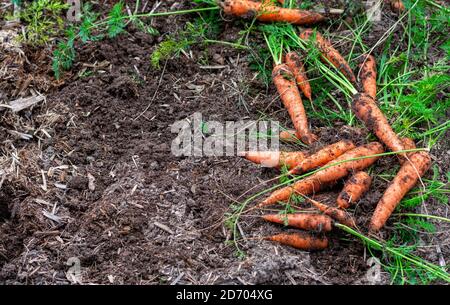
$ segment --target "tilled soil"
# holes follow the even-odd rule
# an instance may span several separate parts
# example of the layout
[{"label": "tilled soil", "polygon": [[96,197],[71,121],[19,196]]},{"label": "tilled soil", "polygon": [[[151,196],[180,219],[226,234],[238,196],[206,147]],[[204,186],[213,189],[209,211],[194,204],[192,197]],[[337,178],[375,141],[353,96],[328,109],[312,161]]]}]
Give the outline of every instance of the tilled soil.
[{"label": "tilled soil", "polygon": [[[249,68],[245,52],[216,46],[207,47],[206,56],[220,69],[208,69],[198,63],[199,56],[205,56],[204,50],[194,48],[191,52],[164,63],[163,69],[155,70],[150,66],[149,57],[159,39],[131,30],[114,40],[107,40],[78,47],[78,63],[66,81],[49,91],[45,103],[21,114],[37,130],[45,127],[49,136],[38,134],[30,141],[2,137],[5,153],[14,143],[20,163],[16,177],[3,180],[0,196],[0,283],[65,283],[77,281],[70,277],[71,262],[79,260],[83,283],[162,284],[166,283],[223,284],[238,283],[313,284],[343,284],[368,283],[366,276],[369,267],[365,260],[370,256],[360,242],[342,232],[333,232],[330,236],[330,247],[326,251],[310,253],[284,247],[254,238],[285,230],[280,226],[266,224],[257,217],[258,213],[243,217],[239,229],[243,235],[239,243],[247,256],[237,258],[234,246],[230,243],[231,233],[223,223],[224,215],[235,200],[243,201],[242,193],[278,174],[276,170],[258,167],[237,157],[176,157],[171,152],[171,144],[176,135],[171,132],[171,125],[198,112],[202,114],[205,121],[238,121],[244,118],[255,119],[265,113],[289,126],[289,120],[276,97],[274,88],[266,89]],[[334,128],[324,127],[313,120],[314,131],[321,137],[313,150],[343,138],[353,139],[357,143],[365,143],[367,130],[338,125]],[[360,226],[364,225],[387,184],[385,180],[375,179],[371,190],[359,203],[355,210]],[[187,17],[158,19],[156,27],[163,33],[182,27]],[[339,191],[337,187],[317,197],[325,202],[333,203]],[[396,161],[392,157],[379,160],[376,172],[381,172]],[[227,23],[221,35],[229,38],[239,30]],[[87,66],[94,73],[82,78],[76,74]],[[448,170],[448,153],[440,165]],[[429,209],[439,208],[432,200],[428,204]],[[1,125],[6,128],[14,123],[3,120]],[[444,245],[448,234],[437,238]],[[383,272],[381,282],[388,282],[388,276]],[[441,146],[440,151],[447,153],[450,148]],[[442,253],[449,253],[448,246],[443,246]],[[256,193],[260,186],[246,196]]]}]

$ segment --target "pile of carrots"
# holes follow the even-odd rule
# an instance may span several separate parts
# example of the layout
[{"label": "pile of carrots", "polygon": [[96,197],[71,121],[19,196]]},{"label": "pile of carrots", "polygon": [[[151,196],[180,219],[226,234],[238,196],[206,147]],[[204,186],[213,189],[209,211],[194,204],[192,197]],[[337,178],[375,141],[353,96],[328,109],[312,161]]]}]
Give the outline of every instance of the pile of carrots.
[{"label": "pile of carrots", "polygon": [[[302,233],[273,235],[265,239],[307,250],[319,250],[328,247],[328,242],[324,233],[332,230],[335,223],[343,224],[349,227],[356,227],[356,221],[347,209],[359,201],[370,188],[372,178],[365,170],[376,162],[384,152],[386,147],[397,155],[401,165],[400,169],[385,191],[377,205],[369,224],[369,232],[376,233],[383,227],[394,210],[409,190],[415,186],[431,165],[430,155],[424,151],[415,150],[415,143],[410,139],[398,137],[377,104],[376,61],[372,55],[365,55],[359,68],[360,72],[358,79],[343,56],[333,47],[331,42],[314,29],[305,29],[298,36],[304,41],[311,41],[317,48],[324,63],[334,65],[359,92],[353,96],[352,111],[380,141],[357,146],[352,141],[344,140],[325,147],[313,153],[304,151],[290,152],[251,151],[244,154],[245,158],[255,163],[273,167],[287,167],[289,175],[303,174],[315,170],[312,174],[274,192],[257,205],[258,209],[282,202],[289,201],[292,195],[299,195],[306,199],[317,212],[311,213],[299,213],[283,215],[277,214],[264,215],[263,219],[270,222],[283,224],[303,230]],[[295,130],[282,132],[279,137],[283,140],[300,140],[308,146],[319,139],[309,128],[306,112],[303,105],[300,92],[312,103],[312,91],[300,55],[295,52],[290,52],[284,55],[284,62],[273,66],[272,79],[282,101],[293,123]],[[240,17],[252,16],[261,21],[280,21],[300,25],[312,24],[326,20],[321,14],[301,10],[276,7],[271,0],[256,1],[234,0],[225,0],[220,2],[225,13]],[[334,184],[349,175],[336,201],[336,206],[327,205],[309,197]],[[391,5],[397,9],[405,9],[401,0],[390,0]]]}]

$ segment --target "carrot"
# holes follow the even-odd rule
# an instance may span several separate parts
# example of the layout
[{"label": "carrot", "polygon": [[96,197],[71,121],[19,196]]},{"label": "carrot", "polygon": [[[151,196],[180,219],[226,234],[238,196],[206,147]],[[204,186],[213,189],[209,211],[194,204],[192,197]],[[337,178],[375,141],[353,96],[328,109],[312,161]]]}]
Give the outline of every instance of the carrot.
[{"label": "carrot", "polygon": [[262,218],[267,221],[282,224],[286,224],[289,226],[305,230],[313,230],[318,232],[325,231],[332,231],[332,222],[331,218],[325,215],[317,214],[295,213],[297,214],[289,214],[285,215],[277,214],[273,214],[263,215]]},{"label": "carrot", "polygon": [[325,147],[301,161],[301,162],[289,171],[289,174],[300,174],[321,166],[335,159],[347,151],[348,151],[356,147],[353,142],[348,140],[343,140],[336,143],[329,145]]},{"label": "carrot", "polygon": [[288,168],[292,168],[301,163],[305,158],[309,156],[309,154],[305,152],[298,151],[294,152],[274,151],[250,151],[245,153],[244,157],[248,160],[258,164],[262,164],[263,166],[270,167],[280,167],[285,166]]},{"label": "carrot", "polygon": [[311,176],[307,178],[299,181],[295,183],[291,186],[284,187],[275,191],[268,197],[257,205],[257,207],[262,207],[274,204],[280,201],[285,201],[289,199],[292,194],[296,193],[306,195],[313,194],[321,190],[327,185],[321,184],[319,180],[315,179],[310,179]]},{"label": "carrot", "polygon": [[292,73],[286,64],[275,65],[273,69],[272,76],[273,80],[282,101],[290,116],[296,130],[297,135],[305,144],[311,144],[317,140],[317,136],[311,133],[309,129],[306,113],[296,84]]},{"label": "carrot", "polygon": [[[416,147],[415,142],[410,138],[401,138],[401,140],[403,144],[405,150],[415,149]],[[415,153],[416,152],[410,152],[405,154],[408,156],[409,157]]]},{"label": "carrot", "polygon": [[363,171],[359,171],[352,175],[345,185],[342,191],[339,195],[337,199],[337,203],[338,207],[344,209],[349,207],[353,203],[359,200],[364,193],[369,189],[372,179],[367,173]]},{"label": "carrot", "polygon": [[329,206],[309,198],[307,200],[319,210],[325,214],[329,216],[334,219],[340,223],[345,225],[349,227],[356,227],[356,223],[353,217],[345,211],[341,209],[334,207]]},{"label": "carrot", "polygon": [[402,12],[406,9],[404,3],[403,4],[402,0],[385,0],[385,2],[389,2],[390,5],[392,10],[393,11],[397,13],[401,13]]},{"label": "carrot", "polygon": [[326,19],[323,15],[314,12],[296,9],[281,8],[271,4],[265,3],[241,0],[221,0],[219,3],[225,13],[231,15],[242,17],[256,17],[257,20],[264,22],[286,22],[297,25],[308,25],[324,21]]},{"label": "carrot", "polygon": [[[375,102],[371,97],[363,93],[359,93],[354,95],[353,99],[352,108],[355,114],[358,118],[364,122],[368,129],[372,131],[391,151],[395,152],[399,151],[404,150],[404,146],[401,140],[392,129],[390,125],[384,115],[378,107]],[[403,158],[403,154],[401,154],[400,158]]]},{"label": "carrot", "polygon": [[[258,207],[261,207],[277,203],[279,201],[285,201],[289,199],[292,194],[296,193],[304,195],[308,195],[320,190],[329,184],[333,183],[339,179],[347,176],[350,172],[363,170],[373,164],[379,157],[377,156],[369,157],[373,155],[382,153],[384,151],[382,145],[376,141],[368,144],[360,146],[346,152],[339,157],[326,164],[327,166],[335,164],[337,165],[328,167],[313,174],[305,179],[296,182],[292,185],[277,190],[259,204]],[[365,156],[369,156],[365,158],[349,161],[338,164],[339,162]]]},{"label": "carrot", "polygon": [[364,92],[374,99],[376,98],[376,91],[377,93],[376,82],[377,75],[376,66],[376,62],[374,56],[370,55],[366,55],[360,67],[360,72],[359,77],[363,93]]},{"label": "carrot", "polygon": [[307,29],[300,33],[299,37],[303,40],[308,40],[312,37],[316,38],[315,39],[315,44],[320,51],[322,60],[326,63],[330,62],[334,66],[341,71],[344,76],[353,84],[356,85],[356,79],[354,74],[352,70],[347,62],[341,54],[334,48],[330,42],[326,39],[317,31],[314,33],[312,29]]},{"label": "carrot", "polygon": [[290,234],[283,233],[275,235],[264,238],[267,240],[274,241],[280,243],[284,245],[288,245],[298,249],[311,251],[314,250],[320,250],[324,249],[328,247],[328,241],[326,237],[317,237],[309,235],[296,233]]},{"label": "carrot", "polygon": [[430,155],[426,152],[422,151],[414,154],[402,165],[399,171],[384,193],[382,197],[378,203],[374,213],[372,216],[370,224],[370,231],[375,232],[380,230],[402,199],[424,174],[431,166],[431,160]]},{"label": "carrot", "polygon": [[295,52],[288,52],[285,56],[285,63],[290,69],[292,71],[298,86],[305,96],[312,102],[312,93],[310,84],[308,79],[302,62],[299,55]]},{"label": "carrot", "polygon": [[296,135],[296,131],[294,130],[283,130],[285,131],[281,131],[279,135],[279,139],[282,141],[289,142],[296,142],[299,140],[297,136]]}]

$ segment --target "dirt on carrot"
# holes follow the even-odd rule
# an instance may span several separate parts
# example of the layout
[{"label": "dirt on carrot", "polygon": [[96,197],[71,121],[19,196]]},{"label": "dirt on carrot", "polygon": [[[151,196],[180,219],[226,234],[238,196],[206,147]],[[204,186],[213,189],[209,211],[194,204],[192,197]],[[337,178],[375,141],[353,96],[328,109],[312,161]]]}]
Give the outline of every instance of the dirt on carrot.
[{"label": "dirt on carrot", "polygon": [[260,164],[266,167],[275,167],[280,168],[285,166],[290,169],[298,165],[309,156],[309,153],[300,151],[291,152],[279,151],[250,151],[244,153],[244,157],[248,160],[253,162],[257,164]]},{"label": "dirt on carrot", "polygon": [[312,133],[309,128],[306,112],[292,72],[286,64],[282,64],[274,66],[272,73],[272,78],[282,101],[290,116],[296,131],[297,136],[306,144],[311,144],[317,140],[317,136]]},{"label": "dirt on carrot", "polygon": [[332,231],[332,222],[331,218],[325,215],[308,213],[296,213],[294,214],[271,214],[263,215],[262,218],[267,221],[280,224],[284,224],[288,226],[306,230],[321,232]]},{"label": "dirt on carrot", "polygon": [[218,2],[225,13],[231,15],[246,18],[255,18],[260,21],[265,22],[286,22],[297,25],[307,25],[314,24],[325,21],[326,19],[323,15],[314,12],[297,9],[291,9],[278,7],[270,4],[259,2],[240,0],[223,0]]},{"label": "dirt on carrot", "polygon": [[[392,152],[397,152],[405,149],[402,141],[393,130],[386,118],[373,99],[368,95],[364,93],[360,94],[356,94],[353,98],[352,109],[356,116],[362,121],[363,121],[367,128],[375,134]],[[399,154],[399,157],[403,157],[404,154]]]},{"label": "dirt on carrot", "polygon": [[307,98],[312,102],[312,92],[310,84],[307,76],[305,71],[303,63],[299,55],[295,52],[291,51],[285,55],[285,62],[292,72],[294,76],[298,86],[302,92],[305,96]]},{"label": "dirt on carrot", "polygon": [[407,159],[401,167],[399,171],[387,188],[382,197],[378,203],[370,222],[370,230],[373,232],[379,231],[383,227],[390,216],[400,202],[410,189],[416,185],[419,180],[430,167],[431,165],[431,160],[430,156],[427,152],[421,151],[415,153]]},{"label": "dirt on carrot", "polygon": [[325,204],[319,202],[310,198],[307,198],[308,203],[309,202],[315,207],[323,213],[329,216],[338,222],[352,228],[356,227],[356,222],[354,218],[347,212],[338,208],[329,206]]},{"label": "dirt on carrot", "polygon": [[308,156],[299,163],[288,172],[292,175],[304,173],[321,166],[335,159],[340,156],[344,153],[350,150],[356,148],[353,142],[349,140],[343,140],[336,143],[327,146],[321,149],[312,155]]},{"label": "dirt on carrot", "polygon": [[376,82],[377,76],[375,56],[371,55],[364,55],[360,67],[359,77],[360,85],[360,90],[368,95],[375,100],[376,99],[377,87]]},{"label": "dirt on carrot", "polygon": [[284,245],[287,245],[299,249],[309,251],[322,250],[328,247],[328,240],[325,236],[319,237],[305,234],[295,233],[290,234],[286,233],[282,233],[264,238],[267,240],[274,241]]},{"label": "dirt on carrot", "polygon": [[338,207],[344,209],[349,207],[356,202],[368,191],[372,181],[372,179],[369,174],[364,171],[359,171],[352,175],[345,184],[342,190],[337,199],[337,203]]}]

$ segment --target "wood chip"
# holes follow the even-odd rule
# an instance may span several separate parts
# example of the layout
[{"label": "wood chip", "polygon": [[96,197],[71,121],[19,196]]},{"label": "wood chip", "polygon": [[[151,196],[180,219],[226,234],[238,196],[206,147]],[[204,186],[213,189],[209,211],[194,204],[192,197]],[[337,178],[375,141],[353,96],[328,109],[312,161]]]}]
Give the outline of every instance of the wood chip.
[{"label": "wood chip", "polygon": [[67,189],[67,185],[59,183],[54,183],[54,186],[60,189],[65,189],[63,190]]},{"label": "wood chip", "polygon": [[36,96],[32,96],[25,98],[20,98],[9,102],[10,109],[15,113],[30,107],[44,100],[45,98],[44,96],[40,95]]},{"label": "wood chip", "polygon": [[170,285],[176,285],[179,281],[184,275],[186,273],[182,272],[178,277],[177,275],[177,278],[172,281]]},{"label": "wood chip", "polygon": [[161,223],[155,221],[154,224],[154,225],[163,230],[169,233],[170,234],[174,234],[174,232],[167,226]]},{"label": "wood chip", "polygon": [[204,66],[199,66],[200,69],[223,69],[227,67],[226,65],[202,65]]},{"label": "wood chip", "polygon": [[26,133],[19,132],[14,130],[8,130],[8,134],[9,133],[14,136],[20,139],[27,140],[31,140],[33,137],[34,136]]},{"label": "wood chip", "polygon": [[94,191],[95,189],[95,178],[92,174],[88,173],[87,175],[88,181],[88,187],[90,191]]},{"label": "wood chip", "polygon": [[41,172],[43,183],[41,186],[41,188],[45,191],[49,190],[47,188],[47,182],[44,170],[41,170]]},{"label": "wood chip", "polygon": [[45,210],[42,211],[42,212],[45,217],[49,219],[58,223],[61,223],[62,222],[62,218],[49,212]]}]

